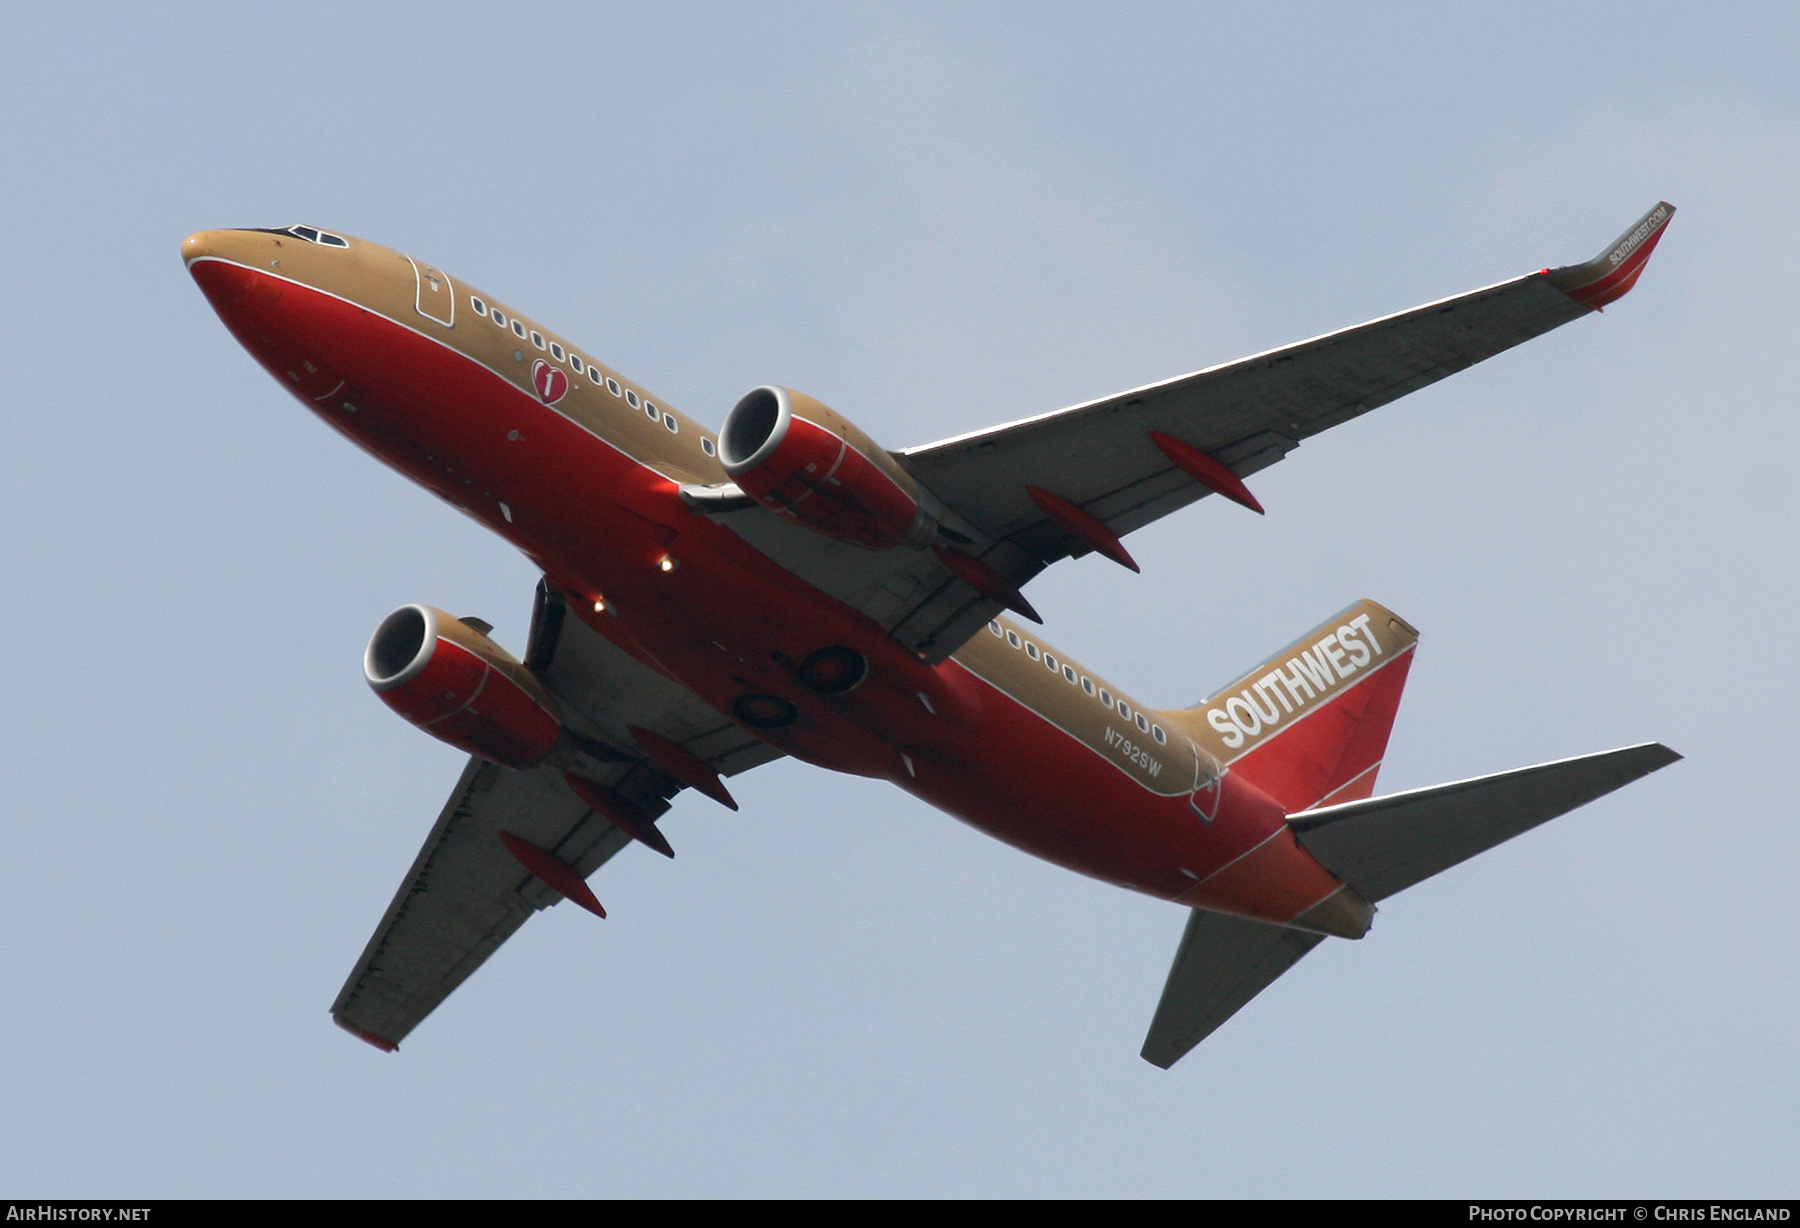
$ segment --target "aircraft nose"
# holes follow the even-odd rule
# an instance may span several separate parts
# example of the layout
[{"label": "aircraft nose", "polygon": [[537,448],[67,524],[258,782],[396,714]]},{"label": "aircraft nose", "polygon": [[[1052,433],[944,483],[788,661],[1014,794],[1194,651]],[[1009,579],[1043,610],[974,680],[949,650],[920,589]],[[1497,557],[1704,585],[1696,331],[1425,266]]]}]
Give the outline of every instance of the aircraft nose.
[{"label": "aircraft nose", "polygon": [[181,248],[184,265],[191,266],[193,261],[204,256],[217,255],[219,251],[219,237],[225,232],[214,230],[208,230],[193,233],[183,240]]},{"label": "aircraft nose", "polygon": [[280,294],[267,277],[260,276],[255,270],[266,265],[268,234],[242,229],[216,229],[192,233],[181,243],[184,265],[216,310],[223,316],[246,305],[245,295],[258,285],[264,286],[259,299],[271,301]]},{"label": "aircraft nose", "polygon": [[192,270],[196,261],[210,258],[227,260],[262,267],[277,245],[278,232],[257,228],[221,228],[194,232],[182,242],[182,261]]}]

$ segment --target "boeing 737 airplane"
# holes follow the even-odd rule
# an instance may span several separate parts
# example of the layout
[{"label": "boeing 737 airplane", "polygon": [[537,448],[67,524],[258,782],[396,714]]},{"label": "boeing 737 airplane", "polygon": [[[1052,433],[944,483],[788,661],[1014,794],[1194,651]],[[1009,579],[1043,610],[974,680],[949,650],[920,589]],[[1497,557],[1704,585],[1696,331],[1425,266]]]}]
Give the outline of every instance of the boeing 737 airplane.
[{"label": "boeing 737 airplane", "polygon": [[413,603],[382,620],[364,655],[366,681],[402,718],[472,756],[331,1010],[341,1027],[391,1051],[534,912],[565,899],[604,918],[587,878],[633,840],[672,857],[659,820],[683,787],[736,810],[723,779],[783,756],[892,783],[1023,851],[1190,910],[1141,1055],[1168,1068],[1326,937],[1362,938],[1384,898],[1679,758],[1655,742],[1396,795],[1372,795],[1418,635],[1402,617],[1366,599],[1340,611],[1191,709],[1153,709],[1041,638],[1023,586],[1054,561],[1094,551],[1135,572],[1124,536],[1209,494],[1262,512],[1243,481],[1318,433],[1617,300],[1632,287],[1674,210],[1661,203],[1592,261],[1533,273],[1282,348],[1064,409],[893,453],[838,413],[797,390],[758,386],[734,405],[716,434],[550,329],[438,268],[379,245],[308,226],[201,231],[183,243],[184,263],[230,332],[277,381],[336,431],[513,543],[543,572],[522,659],[495,644],[484,621]]}]

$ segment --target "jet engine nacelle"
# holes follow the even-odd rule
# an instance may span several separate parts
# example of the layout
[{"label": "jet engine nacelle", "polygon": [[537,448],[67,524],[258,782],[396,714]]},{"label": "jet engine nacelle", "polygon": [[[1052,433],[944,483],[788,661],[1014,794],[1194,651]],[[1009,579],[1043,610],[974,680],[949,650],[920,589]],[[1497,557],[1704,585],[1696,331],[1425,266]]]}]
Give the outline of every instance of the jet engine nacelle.
[{"label": "jet engine nacelle", "polygon": [[365,679],[385,703],[411,723],[456,748],[509,768],[528,769],[545,761],[556,747],[563,730],[555,701],[523,665],[476,628],[434,608],[408,604],[386,617],[365,650]]},{"label": "jet engine nacelle", "polygon": [[824,534],[874,549],[931,544],[937,532],[937,521],[924,510],[925,497],[912,477],[888,454],[845,418],[807,395],[775,386],[762,386],[743,397],[727,415],[719,442],[719,456],[726,472],[745,493],[764,506]]}]

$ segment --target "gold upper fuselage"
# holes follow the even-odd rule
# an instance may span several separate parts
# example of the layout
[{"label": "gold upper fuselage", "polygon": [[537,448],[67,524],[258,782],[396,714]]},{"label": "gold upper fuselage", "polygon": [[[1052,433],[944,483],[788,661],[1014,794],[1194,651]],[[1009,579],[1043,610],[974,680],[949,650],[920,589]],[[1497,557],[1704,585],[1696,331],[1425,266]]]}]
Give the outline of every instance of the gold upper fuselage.
[{"label": "gold upper fuselage", "polygon": [[[539,362],[561,372],[569,390],[553,402],[557,410],[636,460],[677,481],[710,484],[727,480],[716,458],[716,436],[616,370],[596,362],[559,335],[439,269],[377,244],[308,227],[283,230],[225,229],[197,232],[182,243],[185,264],[208,258],[227,261],[321,291],[374,312],[466,356],[535,397],[533,370]],[[306,239],[303,233],[317,234],[330,243]]]}]

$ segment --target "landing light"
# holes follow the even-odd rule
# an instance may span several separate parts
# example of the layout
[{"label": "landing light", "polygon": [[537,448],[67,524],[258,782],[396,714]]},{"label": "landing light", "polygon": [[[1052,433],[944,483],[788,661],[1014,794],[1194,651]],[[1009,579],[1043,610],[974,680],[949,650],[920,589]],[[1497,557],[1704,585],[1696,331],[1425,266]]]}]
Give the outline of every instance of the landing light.
[{"label": "landing light", "polygon": [[676,569],[677,565],[676,561],[669,557],[665,556],[659,561],[658,565],[661,571],[665,573],[671,572]]},{"label": "landing light", "polygon": [[597,598],[593,603],[593,608],[594,612],[604,612],[606,608],[604,600]]}]

